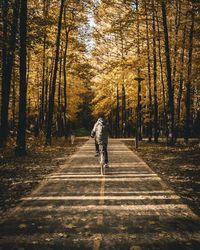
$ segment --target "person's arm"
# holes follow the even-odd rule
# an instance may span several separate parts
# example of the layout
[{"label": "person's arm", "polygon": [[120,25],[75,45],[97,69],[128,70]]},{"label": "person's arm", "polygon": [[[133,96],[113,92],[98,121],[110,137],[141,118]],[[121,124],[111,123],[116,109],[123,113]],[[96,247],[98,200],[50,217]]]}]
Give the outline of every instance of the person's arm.
[{"label": "person's arm", "polygon": [[96,131],[96,127],[97,123],[96,122],[91,132],[91,137],[94,138]]}]

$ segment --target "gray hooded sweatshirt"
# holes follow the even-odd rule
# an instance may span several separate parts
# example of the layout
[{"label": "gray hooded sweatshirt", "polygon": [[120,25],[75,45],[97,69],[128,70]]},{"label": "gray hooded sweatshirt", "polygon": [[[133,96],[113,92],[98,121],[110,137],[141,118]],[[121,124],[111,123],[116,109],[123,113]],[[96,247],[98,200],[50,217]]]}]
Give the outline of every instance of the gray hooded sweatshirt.
[{"label": "gray hooded sweatshirt", "polygon": [[103,118],[99,118],[97,122],[95,124],[91,133],[91,136],[94,137],[95,137],[96,142],[99,144],[107,144],[108,142],[109,129],[108,124],[106,124],[105,120]]}]

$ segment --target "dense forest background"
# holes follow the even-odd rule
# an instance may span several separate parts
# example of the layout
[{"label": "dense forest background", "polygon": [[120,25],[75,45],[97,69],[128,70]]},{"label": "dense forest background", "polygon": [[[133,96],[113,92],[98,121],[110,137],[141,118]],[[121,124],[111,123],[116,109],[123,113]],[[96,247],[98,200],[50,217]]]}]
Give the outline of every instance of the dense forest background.
[{"label": "dense forest background", "polygon": [[64,136],[68,138],[71,133],[80,134],[87,133],[100,112],[104,112],[108,118],[114,137],[131,137],[138,133],[139,138],[145,137],[156,142],[162,137],[166,138],[170,144],[174,144],[177,137],[184,137],[187,144],[189,137],[200,137],[200,131],[200,20],[200,9],[199,2],[194,0],[176,0],[172,1],[164,0],[63,0],[1,0],[0,33],[1,58],[0,69],[0,115],[0,146],[5,147],[10,137],[14,143],[16,155],[22,155],[26,153],[26,136],[43,136],[47,145],[51,144],[52,136]]}]

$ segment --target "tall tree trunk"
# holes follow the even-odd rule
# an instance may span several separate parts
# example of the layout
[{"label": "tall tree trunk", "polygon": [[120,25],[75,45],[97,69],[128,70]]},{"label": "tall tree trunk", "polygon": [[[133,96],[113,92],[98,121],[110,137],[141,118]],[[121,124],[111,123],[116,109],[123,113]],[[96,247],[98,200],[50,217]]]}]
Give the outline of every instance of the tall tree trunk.
[{"label": "tall tree trunk", "polygon": [[51,85],[53,76],[54,66],[54,57],[51,57],[51,58],[49,69],[47,65],[47,71],[49,71],[49,75],[47,74],[48,75],[46,78],[45,95],[45,106],[46,122],[46,126],[47,128],[48,118],[49,102],[50,97],[51,93]]},{"label": "tall tree trunk", "polygon": [[42,81],[42,87],[41,100],[40,109],[40,113],[39,117],[40,115],[39,123],[41,127],[44,121],[44,106],[45,90],[45,83],[46,75],[45,77],[46,69],[46,55],[45,57],[46,51],[45,53],[46,49],[45,49],[46,47],[46,36],[44,36],[43,47],[43,66]]},{"label": "tall tree trunk", "polygon": [[9,109],[10,89],[12,76],[13,68],[13,64],[15,52],[16,42],[17,27],[19,14],[19,0],[15,0],[13,7],[13,17],[11,31],[10,36],[8,41],[7,38],[7,11],[8,5],[6,0],[3,4],[4,15],[3,39],[4,37],[2,56],[3,56],[2,65],[2,89],[1,96],[2,94],[1,102],[2,100],[1,107],[1,115],[0,136],[0,146],[4,146],[6,144],[8,133],[8,113]]},{"label": "tall tree trunk", "polygon": [[120,133],[119,122],[120,118],[119,120],[119,94],[118,85],[117,83],[117,88],[116,103],[116,109],[115,124],[115,131],[116,137],[118,137]]},{"label": "tall tree trunk", "polygon": [[45,79],[46,75],[45,77],[46,69],[45,70],[46,66],[46,31],[44,35],[43,46],[43,66],[42,81],[42,89],[41,100],[40,115],[40,123],[42,126],[44,119],[44,104],[45,88]]},{"label": "tall tree trunk", "polygon": [[192,22],[191,24],[189,40],[188,60],[188,79],[186,85],[186,111],[185,128],[185,134],[184,138],[186,143],[188,143],[189,135],[190,137],[190,131],[191,113],[191,85],[192,67],[192,63],[193,45],[194,25],[195,12],[194,11],[194,6],[192,6],[191,21]]},{"label": "tall tree trunk", "polygon": [[171,67],[170,50],[169,46],[168,29],[167,23],[166,8],[166,4],[165,0],[162,0],[162,11],[163,25],[164,35],[165,47],[166,65],[167,82],[168,90],[169,105],[170,113],[170,117],[169,122],[170,122],[169,126],[170,130],[170,144],[173,144],[174,142],[174,96],[172,83],[171,74]]},{"label": "tall tree trunk", "polygon": [[130,101],[128,99],[127,106],[127,134],[129,138],[131,134],[130,122],[131,116],[131,114]]},{"label": "tall tree trunk", "polygon": [[[125,135],[126,119],[126,113],[125,115],[126,111],[125,96],[124,77],[124,72],[122,68],[122,77],[121,94],[121,136],[124,137]],[[121,46],[121,58],[123,65],[124,63],[124,44],[123,29],[121,21],[119,23],[120,31],[119,29],[121,45],[120,48]]]},{"label": "tall tree trunk", "polygon": [[152,25],[153,31],[153,71],[154,95],[154,140],[157,144],[158,140],[158,109],[157,92],[157,63],[156,46],[156,35],[155,18],[155,11],[154,0],[152,1],[153,13]]},{"label": "tall tree trunk", "polygon": [[64,85],[64,132],[66,139],[68,134],[67,127],[67,68],[66,70],[67,64],[67,54],[68,44],[69,36],[69,32],[70,31],[66,30],[65,39],[65,47],[64,51],[63,66]]},{"label": "tall tree trunk", "polygon": [[[43,55],[42,72],[42,90],[41,99],[40,112],[40,116],[39,121],[40,127],[42,126],[44,122],[45,108],[45,96],[46,78],[47,78],[46,73],[47,73],[46,70],[47,63],[46,56],[46,49],[47,37],[46,26],[44,27],[43,42]],[[48,12],[49,2],[47,0],[43,0],[43,16],[46,22],[47,15],[48,17]]]},{"label": "tall tree trunk", "polygon": [[55,63],[53,77],[51,87],[51,91],[49,100],[49,104],[48,119],[47,125],[46,140],[46,144],[49,145],[51,144],[52,128],[53,115],[54,109],[54,101],[55,95],[56,83],[58,64],[59,58],[60,44],[60,40],[62,24],[62,17],[64,5],[65,0],[61,0],[60,11],[58,25],[58,30],[56,44]]},{"label": "tall tree trunk", "polygon": [[57,107],[57,119],[58,129],[57,133],[58,131],[58,136],[62,136],[62,130],[63,126],[62,121],[62,97],[61,99],[62,95],[61,91],[62,75],[62,53],[63,55],[62,50],[62,44],[61,47],[60,57],[59,64],[59,72],[58,89],[58,97],[57,104],[58,102]]},{"label": "tall tree trunk", "polygon": [[[141,82],[142,81],[138,80],[138,97],[140,100],[138,101],[137,110],[137,117],[136,128],[137,126],[136,133],[136,140],[142,140],[142,113],[141,96]],[[137,57],[138,63],[137,70],[138,76],[140,79],[140,75],[141,71],[139,63],[140,55],[140,30],[139,13],[139,1],[137,0],[135,2],[136,7],[137,25]],[[137,145],[137,142],[136,143]]]},{"label": "tall tree trunk", "polygon": [[44,93],[45,91],[44,98],[44,117],[45,125],[47,121],[48,105],[48,95],[49,79],[49,68],[48,61],[47,59],[46,66],[46,70],[45,85],[45,89]]},{"label": "tall tree trunk", "polygon": [[168,121],[167,114],[166,101],[166,97],[164,79],[163,65],[161,51],[161,47],[160,30],[158,16],[157,10],[156,12],[157,29],[158,35],[158,52],[160,68],[161,79],[162,89],[163,105],[163,111],[164,111],[163,115],[165,127],[164,128],[166,133],[167,141],[168,139],[169,132],[168,129]]},{"label": "tall tree trunk", "polygon": [[147,49],[147,54],[148,72],[148,93],[149,103],[148,107],[149,113],[148,132],[148,137],[150,143],[152,140],[152,101],[151,84],[151,66],[150,49],[149,32],[149,24],[148,17],[147,4],[145,0],[145,6],[146,24],[146,31]]},{"label": "tall tree trunk", "polygon": [[[173,63],[172,80],[173,91],[175,92],[176,80],[177,65],[178,49],[178,36],[180,24],[180,19],[181,5],[180,0],[176,0],[176,6],[175,23],[175,37],[174,48],[173,59],[174,57]],[[175,136],[174,141],[176,142],[177,135],[178,131],[176,119],[175,120],[175,129],[174,127],[175,132]]]},{"label": "tall tree trunk", "polygon": [[126,98],[125,87],[123,83],[122,86],[122,134],[124,138],[126,135],[126,124],[127,126],[126,121]]},{"label": "tall tree trunk", "polygon": [[16,83],[15,85],[16,81],[16,78],[15,65],[13,65],[13,70],[12,85],[12,128],[14,131],[15,127],[16,109]]},{"label": "tall tree trunk", "polygon": [[61,105],[62,103],[61,98],[62,100],[61,95],[62,97],[61,92],[62,76],[62,56],[63,52],[62,50],[62,46],[61,44],[61,49],[59,63],[59,70],[58,85],[58,98],[57,96],[58,100],[57,98],[58,106],[58,111],[61,115]]},{"label": "tall tree trunk", "polygon": [[142,113],[142,108],[141,99],[142,101],[141,92],[141,80],[138,79],[138,95],[137,100],[138,98],[137,109],[137,127],[136,125],[137,131],[137,136],[136,149],[138,146],[138,141],[141,140],[142,140],[142,116],[141,111]]},{"label": "tall tree trunk", "polygon": [[179,88],[177,98],[177,120],[176,124],[177,130],[177,136],[180,129],[180,121],[181,107],[181,103],[183,88],[183,77],[184,69],[185,57],[185,53],[186,37],[186,28],[187,28],[186,24],[185,24],[183,32],[182,47],[181,60],[180,65],[180,69],[179,84]]},{"label": "tall tree trunk", "polygon": [[175,86],[177,66],[177,61],[178,45],[178,36],[180,24],[180,14],[181,10],[180,8],[180,4],[179,0],[176,0],[176,6],[175,23],[175,37],[174,48],[173,59],[174,57],[173,64],[172,79],[172,83],[173,89],[174,91]]},{"label": "tall tree trunk", "polygon": [[26,154],[26,106],[27,92],[26,71],[26,48],[27,28],[27,0],[21,0],[20,9],[20,87],[19,108],[19,118],[17,136],[16,148],[15,152],[17,156],[22,156]]},{"label": "tall tree trunk", "polygon": [[[2,12],[3,28],[2,32],[3,36],[2,43],[2,75],[1,102],[1,111],[0,130],[0,146],[3,147],[5,143],[5,130],[6,130],[8,126],[6,123],[6,117],[5,103],[4,99],[6,95],[6,87],[7,89],[6,80],[7,62],[7,52],[8,34],[8,2],[7,0],[3,0],[2,3]],[[4,118],[5,116],[5,120]]]}]

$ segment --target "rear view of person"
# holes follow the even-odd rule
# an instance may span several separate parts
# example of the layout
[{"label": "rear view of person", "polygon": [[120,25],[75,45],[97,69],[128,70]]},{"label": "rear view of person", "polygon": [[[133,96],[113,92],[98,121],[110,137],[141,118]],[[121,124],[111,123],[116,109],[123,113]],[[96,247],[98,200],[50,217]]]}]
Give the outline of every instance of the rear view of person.
[{"label": "rear view of person", "polygon": [[99,146],[100,155],[104,156],[101,159],[101,164],[102,164],[106,167],[108,167],[108,156],[107,147],[108,143],[109,129],[108,125],[106,122],[105,118],[103,114],[101,114],[100,113],[99,118],[95,124],[91,133],[91,137],[95,137],[95,140],[96,142]]},{"label": "rear view of person", "polygon": [[99,145],[96,139],[96,135],[95,130],[96,132],[96,127],[98,123],[96,122],[91,133],[91,137],[94,138],[95,146],[95,150],[96,152],[95,157],[98,157],[100,154],[99,149]]}]

